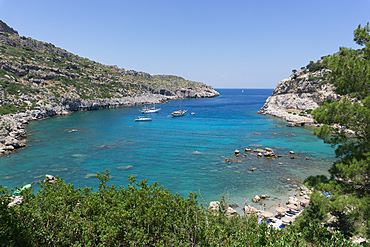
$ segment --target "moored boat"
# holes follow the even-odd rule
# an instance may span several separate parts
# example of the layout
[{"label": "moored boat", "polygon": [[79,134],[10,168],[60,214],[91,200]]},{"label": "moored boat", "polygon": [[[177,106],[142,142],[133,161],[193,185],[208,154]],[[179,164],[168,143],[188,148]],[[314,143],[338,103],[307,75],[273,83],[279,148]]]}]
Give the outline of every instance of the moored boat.
[{"label": "moored boat", "polygon": [[188,111],[186,110],[177,110],[179,111],[175,111],[170,114],[174,117],[182,116]]},{"label": "moored boat", "polygon": [[143,107],[140,111],[144,114],[149,113],[156,113],[162,109],[160,108],[155,108],[155,104],[152,108],[148,108],[147,106]]},{"label": "moored boat", "polygon": [[139,117],[135,117],[135,121],[152,121],[152,118],[147,116],[137,116]]}]

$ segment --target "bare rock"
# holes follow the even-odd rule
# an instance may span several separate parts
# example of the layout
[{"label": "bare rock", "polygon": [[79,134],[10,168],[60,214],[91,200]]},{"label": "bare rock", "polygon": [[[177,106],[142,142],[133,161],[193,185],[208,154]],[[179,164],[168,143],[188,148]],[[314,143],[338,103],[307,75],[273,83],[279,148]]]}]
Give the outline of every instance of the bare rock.
[{"label": "bare rock", "polygon": [[57,180],[54,176],[50,175],[45,175],[45,179],[44,182],[55,183],[57,182]]},{"label": "bare rock", "polygon": [[237,213],[233,208],[229,207],[228,207],[226,212],[226,216],[230,217],[236,215],[237,215]]},{"label": "bare rock", "polygon": [[255,203],[259,202],[261,198],[257,195],[254,197],[253,197],[252,201]]},{"label": "bare rock", "polygon": [[212,201],[211,203],[210,201],[209,208],[210,209],[216,211],[218,211],[220,207],[220,202],[218,201]]},{"label": "bare rock", "polygon": [[243,209],[244,213],[245,211],[245,214],[251,215],[250,214],[256,213],[258,212],[257,208],[253,207],[249,205],[246,205]]},{"label": "bare rock", "polygon": [[8,207],[10,207],[16,205],[21,205],[23,202],[23,196],[11,196],[10,199],[10,204],[9,202]]},{"label": "bare rock", "polygon": [[260,198],[263,199],[269,198],[270,196],[266,194],[262,195],[261,194]]}]

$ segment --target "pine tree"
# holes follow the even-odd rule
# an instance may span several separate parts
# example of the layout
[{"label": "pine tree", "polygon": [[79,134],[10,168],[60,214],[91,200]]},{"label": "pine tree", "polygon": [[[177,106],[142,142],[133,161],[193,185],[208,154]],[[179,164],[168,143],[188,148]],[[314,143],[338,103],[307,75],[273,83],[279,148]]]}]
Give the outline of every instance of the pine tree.
[{"label": "pine tree", "polygon": [[[362,50],[354,50],[342,47],[337,54],[324,58],[323,64],[332,71],[327,78],[336,86],[337,93],[344,96],[342,102],[335,102],[325,103],[312,112],[316,121],[325,124],[314,132],[327,143],[331,144],[335,149],[336,156],[339,158],[330,169],[331,178],[328,182],[319,184],[315,187],[322,191],[331,191],[330,203],[322,205],[337,219],[329,224],[334,230],[340,230],[343,234],[349,236],[362,231],[365,236],[370,236],[370,208],[369,204],[370,198],[370,87],[370,29],[369,23],[363,27],[359,26],[354,32],[354,40],[357,44],[365,46]],[[356,97],[359,102],[352,103],[346,96]]]}]

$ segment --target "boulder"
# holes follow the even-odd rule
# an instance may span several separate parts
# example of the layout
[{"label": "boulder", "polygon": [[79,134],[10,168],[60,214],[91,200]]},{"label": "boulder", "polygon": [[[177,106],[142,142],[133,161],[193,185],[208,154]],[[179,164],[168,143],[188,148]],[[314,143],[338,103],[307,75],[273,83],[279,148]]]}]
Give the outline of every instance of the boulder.
[{"label": "boulder", "polygon": [[55,183],[57,182],[57,180],[54,176],[50,175],[45,175],[45,179],[44,182]]},{"label": "boulder", "polygon": [[21,205],[23,202],[23,196],[11,196],[10,199],[10,203],[9,201],[8,207],[10,207],[16,205]]},{"label": "boulder", "polygon": [[245,148],[245,152],[250,152],[253,151],[249,148]]},{"label": "boulder", "polygon": [[249,205],[246,205],[243,209],[243,210],[245,213],[246,214],[251,214],[256,213],[258,212],[257,208],[253,207]]},{"label": "boulder", "polygon": [[267,157],[274,157],[275,155],[273,151],[268,151],[264,153],[264,156]]},{"label": "boulder", "polygon": [[258,157],[262,157],[263,156],[262,153],[258,153],[257,156]]},{"label": "boulder", "polygon": [[292,155],[296,153],[294,151],[290,151],[291,156]]},{"label": "boulder", "polygon": [[236,215],[237,215],[237,213],[233,208],[229,207],[228,207],[226,212],[226,216],[230,217]]},{"label": "boulder", "polygon": [[220,206],[220,202],[218,201],[212,201],[211,203],[210,201],[209,208],[210,209],[216,211],[218,211]]},{"label": "boulder", "polygon": [[249,171],[253,171],[257,169],[258,168],[250,168]]},{"label": "boulder", "polygon": [[241,152],[237,149],[233,152],[235,152],[235,155],[239,155],[240,153]]},{"label": "boulder", "polygon": [[254,197],[253,197],[252,201],[255,203],[259,202],[261,198],[257,195]]},{"label": "boulder", "polygon": [[270,196],[266,194],[262,195],[261,194],[260,198],[263,199],[269,198]]}]

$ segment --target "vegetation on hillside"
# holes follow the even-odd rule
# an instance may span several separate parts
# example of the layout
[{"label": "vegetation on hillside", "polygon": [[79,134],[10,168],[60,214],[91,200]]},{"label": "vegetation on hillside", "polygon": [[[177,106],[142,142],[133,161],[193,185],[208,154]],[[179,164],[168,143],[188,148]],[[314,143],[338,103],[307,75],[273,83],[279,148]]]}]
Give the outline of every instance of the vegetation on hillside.
[{"label": "vegetation on hillside", "polygon": [[[312,113],[317,122],[325,124],[314,132],[327,143],[332,144],[339,161],[334,162],[330,170],[331,177],[327,178],[324,176],[310,177],[306,180],[310,186],[315,186],[317,193],[312,199],[312,204],[317,208],[313,211],[306,211],[301,219],[300,226],[303,231],[309,231],[309,227],[304,221],[315,221],[322,222],[332,230],[338,230],[347,237],[356,236],[370,237],[370,95],[370,29],[369,23],[363,27],[359,26],[354,32],[354,39],[357,44],[364,46],[362,50],[357,50],[341,47],[339,52],[331,56],[325,57],[322,63],[331,70],[327,79],[336,86],[337,93],[357,98],[357,102],[352,102],[346,97],[340,102],[326,102]],[[320,193],[325,191],[331,194],[330,200]]]},{"label": "vegetation on hillside", "polygon": [[187,80],[181,77],[168,75],[151,75],[147,73],[121,69],[116,66],[104,65],[78,56],[56,47],[52,44],[42,42],[29,38],[21,37],[16,34],[0,33],[0,101],[1,109],[0,114],[12,113],[16,110],[22,112],[45,104],[58,105],[62,100],[77,99],[120,98],[128,96],[132,96],[149,92],[171,95],[171,91],[182,90],[188,90],[200,88],[208,88],[205,84]]}]

